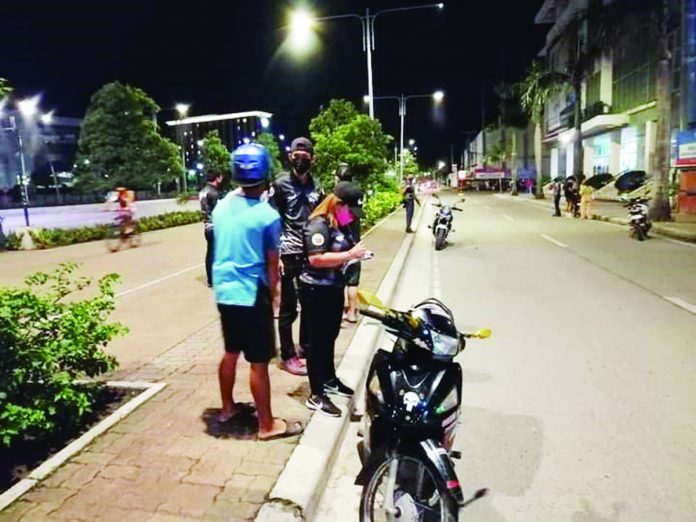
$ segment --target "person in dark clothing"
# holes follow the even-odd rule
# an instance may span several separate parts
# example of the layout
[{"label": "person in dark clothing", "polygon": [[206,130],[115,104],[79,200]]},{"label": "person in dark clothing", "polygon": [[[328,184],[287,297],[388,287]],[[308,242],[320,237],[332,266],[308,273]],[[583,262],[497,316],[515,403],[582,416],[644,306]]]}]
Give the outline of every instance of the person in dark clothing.
[{"label": "person in dark clothing", "polygon": [[404,187],[402,190],[403,203],[402,203],[406,210],[406,233],[413,233],[411,226],[414,213],[415,205],[416,202],[420,207],[420,202],[416,196],[415,184],[413,176],[408,176]]},{"label": "person in dark clothing", "polygon": [[307,371],[299,352],[307,347],[308,343],[306,311],[302,308],[300,316],[299,349],[294,344],[292,326],[298,316],[298,296],[299,278],[304,260],[303,229],[310,215],[323,198],[323,193],[312,177],[310,171],[314,161],[313,144],[306,138],[297,138],[292,142],[289,158],[292,167],[290,172],[282,175],[276,181],[269,194],[269,202],[280,212],[283,228],[280,247],[281,261],[281,295],[278,324],[281,349],[281,369],[295,375],[306,375]]},{"label": "person in dark clothing", "polygon": [[204,219],[204,233],[207,244],[205,262],[207,283],[208,287],[212,287],[212,267],[214,255],[214,230],[212,218],[212,213],[219,199],[220,195],[219,191],[222,184],[223,178],[222,174],[212,171],[207,174],[207,184],[199,194],[199,200]]},{"label": "person in dark clothing", "polygon": [[307,364],[311,393],[306,402],[307,407],[328,416],[337,417],[342,413],[329,398],[328,394],[349,397],[355,392],[336,377],[334,358],[335,341],[339,333],[343,311],[345,278],[344,270],[346,263],[364,258],[366,251],[361,242],[353,243],[348,226],[356,219],[351,210],[349,202],[362,198],[362,192],[350,183],[339,183],[334,190],[312,213],[304,230],[303,238],[307,259],[300,277],[300,292],[302,309],[307,312],[309,330],[309,349],[307,353]]},{"label": "person in dark clothing", "polygon": [[[357,319],[358,289],[360,281],[361,271],[361,261],[356,261],[349,266],[345,272],[346,292],[344,320],[352,324],[357,324]],[[362,207],[364,202],[364,195],[361,191],[361,197],[351,201],[347,201],[353,213],[356,218],[349,226],[350,231],[353,241],[357,243],[361,237],[361,224],[360,219],[364,218],[364,212]],[[335,174],[336,184],[337,189],[341,183],[352,183],[353,179],[352,172],[348,164],[342,162],[339,166]]]},{"label": "person in dark clothing", "polygon": [[557,217],[561,217],[560,201],[563,189],[560,177],[556,177],[552,185],[553,198],[555,210],[553,216]]}]

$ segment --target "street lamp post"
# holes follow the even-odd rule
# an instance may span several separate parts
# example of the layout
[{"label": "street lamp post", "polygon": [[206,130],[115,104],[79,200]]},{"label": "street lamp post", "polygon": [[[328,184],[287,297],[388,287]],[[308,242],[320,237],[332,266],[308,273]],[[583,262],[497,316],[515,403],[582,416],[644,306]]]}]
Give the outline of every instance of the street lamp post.
[{"label": "street lamp post", "polygon": [[440,103],[444,99],[444,95],[443,91],[436,91],[435,93],[431,94],[408,95],[392,96],[383,96],[372,98],[375,100],[380,100],[391,99],[399,101],[400,133],[400,167],[399,171],[400,181],[403,181],[404,167],[404,132],[407,100],[415,98],[432,98],[436,103]]},{"label": "street lamp post", "polygon": [[348,18],[356,18],[360,20],[362,28],[362,33],[363,51],[366,52],[367,63],[369,115],[371,119],[374,119],[374,102],[372,53],[375,49],[375,19],[382,14],[433,8],[440,9],[444,9],[444,3],[438,3],[407,7],[386,9],[371,14],[369,8],[365,8],[365,15],[355,14],[354,13],[316,18],[310,18],[306,13],[300,12],[296,12],[293,18],[293,31],[296,32],[310,30],[312,22],[319,22],[336,20]]},{"label": "street lamp post", "polygon": [[181,147],[181,154],[183,170],[183,192],[187,192],[187,173],[185,153],[185,141],[183,132],[182,121],[185,117],[190,107],[190,104],[178,103],[173,107],[163,108],[158,110],[153,116],[153,120],[156,126],[156,115],[162,112],[170,110],[176,110],[178,114],[178,125],[182,132]]}]

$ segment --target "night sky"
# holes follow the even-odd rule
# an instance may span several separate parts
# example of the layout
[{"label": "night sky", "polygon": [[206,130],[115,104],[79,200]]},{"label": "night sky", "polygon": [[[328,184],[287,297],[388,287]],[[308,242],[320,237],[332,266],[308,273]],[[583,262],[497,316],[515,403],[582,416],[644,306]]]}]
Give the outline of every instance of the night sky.
[{"label": "night sky", "polygon": [[[306,133],[310,118],[333,97],[345,97],[362,106],[362,95],[367,93],[366,55],[362,52],[360,23],[356,18],[321,24],[321,48],[310,57],[299,61],[282,50],[288,9],[296,4],[306,6],[319,16],[352,13],[430,3],[416,0],[336,0],[322,1],[240,0],[183,2],[185,9],[170,0],[24,0],[4,3],[2,11],[2,51],[0,55],[0,77],[7,77],[20,96],[42,93],[42,110],[55,109],[57,115],[82,117],[92,93],[105,83],[117,79],[144,89],[163,108],[180,101],[192,103],[190,115],[259,109],[275,113],[274,130],[292,136]],[[409,101],[405,137],[417,139],[420,157],[425,163],[449,157],[451,143],[457,152],[466,131],[481,127],[481,88],[485,87],[490,122],[495,104],[492,87],[502,81],[515,81],[542,46],[546,28],[534,25],[533,18],[543,0],[448,0],[443,11],[429,10],[384,15],[376,21],[376,50],[373,56],[375,95],[421,94],[440,89],[446,90],[445,112],[435,119],[429,99]],[[376,101],[376,112],[387,132],[398,138],[398,117],[396,101]]]}]

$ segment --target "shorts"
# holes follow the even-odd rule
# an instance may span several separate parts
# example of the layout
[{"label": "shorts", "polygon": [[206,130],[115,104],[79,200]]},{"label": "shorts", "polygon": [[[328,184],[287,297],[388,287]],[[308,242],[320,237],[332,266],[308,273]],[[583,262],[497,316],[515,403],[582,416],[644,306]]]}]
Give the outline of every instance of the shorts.
[{"label": "shorts", "polygon": [[359,286],[361,271],[361,263],[357,262],[348,267],[345,273],[345,286],[350,287],[355,287]]},{"label": "shorts", "polygon": [[243,352],[246,360],[251,363],[268,363],[276,354],[273,315],[269,289],[260,286],[254,306],[247,307],[234,305],[218,304],[222,327],[225,349],[226,353],[239,353]]}]

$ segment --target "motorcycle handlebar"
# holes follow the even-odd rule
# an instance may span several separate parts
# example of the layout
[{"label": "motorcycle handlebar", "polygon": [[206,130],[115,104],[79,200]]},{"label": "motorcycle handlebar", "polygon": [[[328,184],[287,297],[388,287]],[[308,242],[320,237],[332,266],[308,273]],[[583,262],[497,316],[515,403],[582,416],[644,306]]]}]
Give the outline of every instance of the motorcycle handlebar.
[{"label": "motorcycle handlebar", "polygon": [[368,309],[359,309],[359,313],[364,316],[372,318],[377,320],[381,322],[383,322],[386,317],[386,313],[379,311],[375,311]]}]

